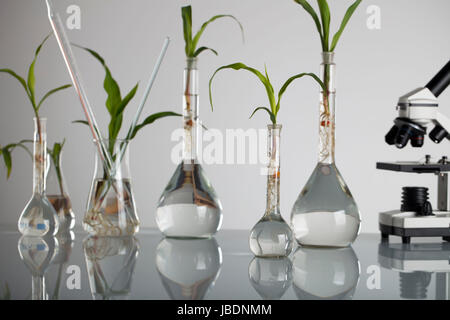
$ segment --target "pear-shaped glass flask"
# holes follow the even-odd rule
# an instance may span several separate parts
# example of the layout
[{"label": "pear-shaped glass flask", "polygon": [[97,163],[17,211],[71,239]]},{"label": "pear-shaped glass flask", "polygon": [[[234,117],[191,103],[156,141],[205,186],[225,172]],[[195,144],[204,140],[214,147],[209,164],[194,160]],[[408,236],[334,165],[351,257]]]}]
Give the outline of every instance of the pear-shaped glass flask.
[{"label": "pear-shaped glass flask", "polygon": [[280,134],[282,126],[278,124],[268,126],[268,150],[269,162],[267,170],[267,203],[264,215],[259,222],[255,225],[251,231],[249,240],[250,248],[254,255],[260,257],[281,257],[288,256],[292,250],[293,244],[293,237],[292,230],[282,217],[280,211]]},{"label": "pear-shaped glass flask", "polygon": [[188,58],[186,68],[184,72],[183,117],[184,136],[183,141],[183,158],[162,194],[159,201],[156,213],[156,222],[161,232],[168,237],[191,238],[209,238],[219,230],[222,220],[222,206],[197,157],[198,140],[201,135],[201,125],[198,117],[199,107],[197,58]]},{"label": "pear-shaped glass flask", "polygon": [[33,163],[33,195],[22,212],[18,222],[18,228],[21,233],[26,236],[35,236],[54,235],[58,232],[59,220],[56,212],[46,195],[46,175],[48,167],[46,121],[44,118],[34,118],[35,131],[34,132]]},{"label": "pear-shaped glass flask", "polygon": [[55,143],[52,149],[48,149],[49,161],[48,159],[49,170],[47,176],[47,198],[53,206],[58,216],[59,222],[59,229],[58,234],[65,234],[70,232],[73,228],[75,224],[75,217],[72,209],[72,205],[65,179],[63,171],[62,162],[63,150],[64,142],[62,143]]},{"label": "pear-shaped glass flask", "polygon": [[321,67],[322,80],[325,86],[325,91],[322,87],[320,98],[319,135],[319,160],[311,176],[295,202],[291,215],[291,223],[296,239],[300,245],[328,247],[344,247],[350,245],[357,237],[360,227],[360,215],[359,210],[351,193],[335,163],[335,98],[336,92],[334,84],[335,69],[334,52],[326,52],[322,54],[323,60]]}]

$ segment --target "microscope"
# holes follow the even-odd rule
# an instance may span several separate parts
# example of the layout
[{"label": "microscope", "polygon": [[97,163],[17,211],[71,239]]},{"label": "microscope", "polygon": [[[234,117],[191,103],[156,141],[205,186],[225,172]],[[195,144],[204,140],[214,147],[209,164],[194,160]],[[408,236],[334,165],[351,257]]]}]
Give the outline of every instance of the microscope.
[{"label": "microscope", "polygon": [[[379,213],[379,227],[383,241],[389,241],[389,235],[400,236],[403,243],[410,243],[412,237],[441,237],[446,241],[450,241],[450,211],[448,211],[448,173],[450,169],[450,162],[446,156],[435,162],[431,162],[431,158],[428,154],[422,162],[376,162],[377,169],[413,173],[431,173],[437,175],[438,185],[437,210],[429,203],[428,187],[403,187],[401,209]],[[439,143],[445,138],[450,140],[450,119],[438,112],[438,96],[450,85],[450,60],[433,78],[425,87],[416,89],[399,98],[397,108],[398,116],[394,121],[394,125],[385,137],[386,144],[394,145],[398,148],[404,148],[410,141],[411,147],[422,147],[424,143],[424,138],[427,133],[427,125],[435,125],[428,135],[434,143]]]}]

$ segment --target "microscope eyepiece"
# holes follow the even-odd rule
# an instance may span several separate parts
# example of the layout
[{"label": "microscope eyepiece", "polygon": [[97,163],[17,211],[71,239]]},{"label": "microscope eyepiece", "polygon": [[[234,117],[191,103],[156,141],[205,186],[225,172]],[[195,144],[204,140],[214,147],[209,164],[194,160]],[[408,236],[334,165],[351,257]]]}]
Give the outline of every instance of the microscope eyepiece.
[{"label": "microscope eyepiece", "polygon": [[440,143],[443,139],[449,136],[448,132],[442,127],[440,125],[436,125],[434,129],[429,133],[429,136],[432,141],[436,143]]}]

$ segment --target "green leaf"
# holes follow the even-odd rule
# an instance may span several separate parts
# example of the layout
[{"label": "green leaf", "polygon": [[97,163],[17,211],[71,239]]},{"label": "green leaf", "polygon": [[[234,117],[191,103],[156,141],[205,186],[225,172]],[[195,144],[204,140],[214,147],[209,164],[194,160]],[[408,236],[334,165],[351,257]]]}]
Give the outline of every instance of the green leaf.
[{"label": "green leaf", "polygon": [[341,23],[340,27],[336,33],[333,37],[333,38],[331,46],[330,51],[334,51],[335,48],[341,35],[347,24],[354,12],[361,2],[363,0],[357,0],[348,8]]},{"label": "green leaf", "polygon": [[28,74],[28,78],[27,83],[28,89],[33,106],[36,110],[35,95],[35,75],[34,70],[35,64],[37,60],[38,55],[43,45],[46,41],[51,35],[53,33],[49,33],[44,39],[37,48],[35,52],[35,55],[33,60],[29,67]]},{"label": "green leaf", "polygon": [[27,95],[30,99],[30,94],[29,94],[26,82],[23,78],[13,71],[14,70],[3,68],[5,69],[0,69],[0,72],[7,73],[9,74],[18,80],[21,84],[25,90],[27,94]]},{"label": "green leaf", "polygon": [[6,147],[1,150],[3,150],[2,152],[5,165],[7,169],[7,179],[9,179],[11,173],[12,167],[12,163],[11,154],[9,150]]},{"label": "green leaf", "polygon": [[259,107],[254,110],[249,118],[252,118],[255,113],[260,110],[264,110],[268,113],[273,124],[276,124],[276,115],[273,114],[271,110],[266,107]]},{"label": "green leaf", "polygon": [[198,31],[192,41],[192,44],[189,53],[191,54],[187,56],[195,56],[197,55],[193,55],[195,50],[202,35],[208,25],[218,19],[223,18],[230,18],[237,22],[240,28],[242,36],[244,42],[244,33],[242,25],[239,21],[238,19],[231,15],[218,15],[214,16],[204,23],[202,25]]},{"label": "green leaf", "polygon": [[205,47],[201,47],[199,48],[194,52],[193,57],[197,57],[200,53],[206,50],[212,51],[215,55],[218,55],[217,51],[211,48]]},{"label": "green leaf", "polygon": [[124,98],[119,104],[119,105],[115,113],[116,116],[122,114],[125,108],[128,104],[134,97],[138,89],[139,82],[132,89]]},{"label": "green leaf", "polygon": [[192,41],[192,10],[191,6],[186,6],[181,8],[182,13],[183,27],[183,31],[185,43],[185,50],[186,56],[190,56]]},{"label": "green leaf", "polygon": [[300,73],[289,78],[283,85],[278,94],[278,100],[275,114],[277,114],[280,108],[280,104],[281,98],[284,93],[288,87],[295,79],[302,78],[303,76],[307,76],[311,77],[321,86],[323,90],[325,90],[325,86],[321,79],[316,75],[313,73]]},{"label": "green leaf", "polygon": [[324,50],[326,53],[329,49],[329,43],[330,23],[330,12],[327,0],[317,0],[321,17],[322,22],[323,34],[323,44]]},{"label": "green leaf", "polygon": [[323,42],[324,38],[322,32],[322,27],[319,19],[315,11],[309,3],[305,0],[293,0],[297,3],[303,7],[305,11],[306,11],[310,14],[313,19],[315,23],[320,36],[323,49],[325,52],[325,48],[323,47],[324,41]]},{"label": "green leaf", "polygon": [[182,115],[178,113],[173,112],[169,112],[165,111],[167,112],[161,112],[155,113],[149,116],[141,123],[135,127],[129,138],[130,140],[134,138],[139,130],[140,130],[147,125],[148,125],[159,119],[166,117],[173,116],[177,116],[181,117]]},{"label": "green leaf", "polygon": [[62,86],[61,86],[57,88],[53,89],[49,91],[44,95],[40,101],[37,106],[37,110],[39,110],[42,104],[48,97],[57,92],[61,90],[63,90],[72,86],[71,84],[67,84]]},{"label": "green leaf", "polygon": [[108,96],[106,102],[106,106],[110,115],[114,115],[122,100],[121,97],[120,89],[116,81],[112,76],[110,71],[106,64],[104,59],[94,50],[77,45],[73,45],[84,50],[90,53],[94,57],[101,63],[105,70],[105,76],[103,85],[106,92]]},{"label": "green leaf", "polygon": [[88,121],[82,120],[75,120],[77,121],[72,121],[72,123],[78,123],[82,124],[89,125]]},{"label": "green leaf", "polygon": [[213,109],[212,92],[212,82],[216,74],[221,70],[228,69],[239,70],[243,69],[248,71],[257,76],[264,86],[266,90],[272,112],[274,112],[276,107],[275,100],[274,91],[272,86],[269,80],[259,71],[253,68],[249,67],[242,63],[236,63],[224,66],[217,69],[214,73],[209,82],[209,96],[211,108]]}]

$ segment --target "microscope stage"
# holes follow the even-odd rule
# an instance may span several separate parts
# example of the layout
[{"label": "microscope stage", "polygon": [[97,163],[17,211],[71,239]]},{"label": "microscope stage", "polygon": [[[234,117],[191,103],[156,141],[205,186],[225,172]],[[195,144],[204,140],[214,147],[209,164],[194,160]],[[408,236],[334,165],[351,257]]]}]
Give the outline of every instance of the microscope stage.
[{"label": "microscope stage", "polygon": [[395,235],[403,238],[403,242],[408,243],[410,242],[410,237],[443,237],[445,241],[450,241],[450,212],[446,211],[433,211],[434,215],[428,216],[420,216],[413,212],[402,212],[398,210],[393,210],[386,212],[381,212],[379,215],[379,226],[383,239],[387,239],[389,235]]}]

